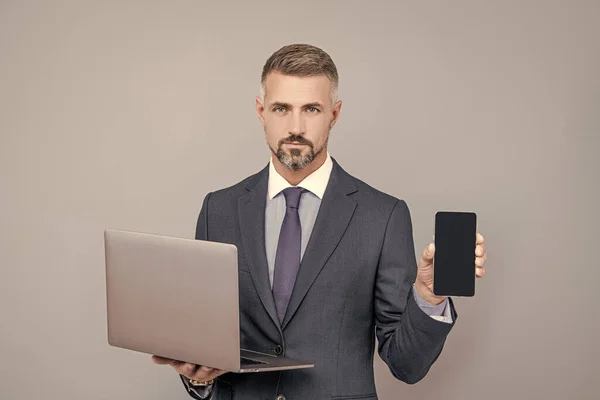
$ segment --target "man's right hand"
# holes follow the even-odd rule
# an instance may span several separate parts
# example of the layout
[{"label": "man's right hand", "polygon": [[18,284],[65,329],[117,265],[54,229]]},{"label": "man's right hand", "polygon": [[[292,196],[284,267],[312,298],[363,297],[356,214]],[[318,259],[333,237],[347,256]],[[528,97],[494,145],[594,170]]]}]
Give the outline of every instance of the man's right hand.
[{"label": "man's right hand", "polygon": [[179,361],[157,356],[152,356],[152,360],[155,364],[162,365],[169,365],[174,368],[176,372],[190,379],[205,382],[210,381],[227,372],[227,371],[212,368]]}]

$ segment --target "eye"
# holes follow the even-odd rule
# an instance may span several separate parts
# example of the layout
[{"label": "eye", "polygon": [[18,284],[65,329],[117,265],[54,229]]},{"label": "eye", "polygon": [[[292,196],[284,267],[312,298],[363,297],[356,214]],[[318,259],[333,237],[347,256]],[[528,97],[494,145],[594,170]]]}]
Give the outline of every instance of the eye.
[{"label": "eye", "polygon": [[320,111],[318,108],[314,107],[310,106],[312,107],[308,107],[307,110],[310,113],[316,113]]},{"label": "eye", "polygon": [[274,108],[273,107],[273,111],[277,113],[284,112],[287,110],[284,107],[278,106]]}]

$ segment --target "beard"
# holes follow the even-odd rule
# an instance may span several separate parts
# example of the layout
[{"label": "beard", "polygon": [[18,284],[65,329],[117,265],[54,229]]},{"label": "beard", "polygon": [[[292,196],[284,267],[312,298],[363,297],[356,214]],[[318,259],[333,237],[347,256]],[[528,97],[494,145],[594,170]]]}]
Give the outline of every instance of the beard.
[{"label": "beard", "polygon": [[[313,143],[302,136],[298,135],[290,135],[289,137],[281,140],[279,142],[276,150],[271,147],[272,152],[282,164],[291,170],[296,171],[304,168],[310,164],[323,150],[327,144],[326,140],[325,145],[320,148],[315,150]],[[287,143],[301,144],[306,146],[309,150],[303,149],[293,148],[286,151],[283,146],[283,145]]]}]

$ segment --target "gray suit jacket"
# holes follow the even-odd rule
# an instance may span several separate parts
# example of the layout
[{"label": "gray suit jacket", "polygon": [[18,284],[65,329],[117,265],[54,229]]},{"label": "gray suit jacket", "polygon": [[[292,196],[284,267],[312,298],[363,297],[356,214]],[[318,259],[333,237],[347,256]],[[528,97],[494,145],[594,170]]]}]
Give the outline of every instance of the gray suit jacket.
[{"label": "gray suit jacket", "polygon": [[205,197],[197,223],[196,238],[233,244],[238,246],[241,338],[241,347],[267,353],[284,355],[315,362],[315,368],[293,371],[241,374],[227,373],[217,379],[214,400],[248,400],[285,398],[289,400],[362,399],[377,399],[373,367],[375,336],[379,342],[378,353],[396,378],[412,385],[424,377],[441,352],[446,338],[458,317],[451,300],[452,324],[437,321],[424,313],[415,302],[411,289],[416,276],[416,263],[410,214],[405,202],[377,190],[346,173],[335,160],[332,172],[296,281],[293,293],[283,323],[278,320],[269,281],[265,247],[265,208],[267,195],[268,167],[231,187],[210,193]]}]

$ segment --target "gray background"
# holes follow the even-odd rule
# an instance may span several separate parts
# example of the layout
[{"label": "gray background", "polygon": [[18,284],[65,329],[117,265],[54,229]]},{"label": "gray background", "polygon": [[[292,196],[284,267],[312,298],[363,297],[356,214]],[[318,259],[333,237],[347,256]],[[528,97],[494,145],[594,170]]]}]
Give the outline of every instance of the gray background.
[{"label": "gray background", "polygon": [[432,238],[434,213],[439,209],[473,210],[479,214],[479,228],[486,238],[489,254],[488,275],[477,283],[476,298],[456,300],[460,318],[441,357],[423,381],[411,387],[394,380],[377,357],[377,383],[382,399],[597,399],[598,351],[598,266],[597,257],[599,181],[600,77],[600,1],[373,1],[233,2],[175,1],[5,1],[0,1],[0,262],[2,277],[0,281],[0,399],[186,399],[178,378],[167,368],[154,366],[146,355],[110,348],[106,343],[103,228],[113,227],[192,237],[202,198],[209,191],[233,184],[267,164],[269,153],[253,106],[263,62],[274,50],[287,43],[308,42],[325,48],[337,63],[341,78],[342,115],[330,138],[330,152],[350,173],[408,202],[413,218],[417,253]]}]

